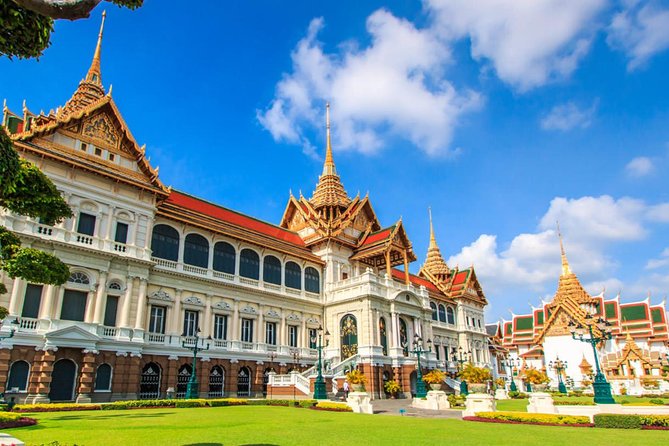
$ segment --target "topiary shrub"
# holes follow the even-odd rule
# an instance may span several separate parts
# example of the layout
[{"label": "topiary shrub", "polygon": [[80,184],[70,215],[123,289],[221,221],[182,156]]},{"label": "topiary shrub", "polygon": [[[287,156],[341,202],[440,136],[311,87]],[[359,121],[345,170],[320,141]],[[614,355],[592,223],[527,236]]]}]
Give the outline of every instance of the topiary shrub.
[{"label": "topiary shrub", "polygon": [[642,426],[647,426],[664,427],[669,428],[669,415],[642,415],[640,417]]},{"label": "topiary shrub", "polygon": [[317,400],[303,400],[299,401],[299,407],[306,408],[310,408],[316,406],[318,402]]},{"label": "topiary shrub", "polygon": [[175,404],[176,409],[177,408],[188,408],[203,407],[207,406],[207,404],[206,400],[202,399],[187,399],[185,400],[177,400]]},{"label": "topiary shrub", "polygon": [[612,414],[596,414],[594,417],[594,421],[595,427],[606,428],[633,429],[640,429],[642,425],[640,415]]},{"label": "topiary shrub", "polygon": [[347,404],[341,403],[327,402],[319,401],[316,405],[312,407],[312,409],[319,410],[323,410],[341,412],[352,412],[352,409]]}]

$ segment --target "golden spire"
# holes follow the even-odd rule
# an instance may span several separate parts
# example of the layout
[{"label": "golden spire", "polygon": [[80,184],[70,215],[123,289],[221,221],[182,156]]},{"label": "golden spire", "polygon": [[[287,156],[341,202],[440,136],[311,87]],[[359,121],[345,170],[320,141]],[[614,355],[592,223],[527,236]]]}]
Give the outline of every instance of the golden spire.
[{"label": "golden spire", "polygon": [[442,256],[435,237],[432,219],[431,208],[428,207],[430,227],[430,239],[427,253],[426,260],[421,269],[429,273],[439,280],[445,280],[449,274],[450,270],[447,265]]},{"label": "golden spire", "polygon": [[561,251],[562,271],[562,275],[567,275],[572,273],[570,266],[567,259],[563,243],[563,241],[560,229],[559,222],[556,222],[557,228],[557,232],[559,239],[560,247]]},{"label": "golden spire", "polygon": [[80,82],[78,87],[71,98],[60,111],[58,117],[63,118],[86,107],[104,97],[105,93],[101,78],[101,70],[100,65],[102,40],[106,11],[103,11],[101,24],[93,59],[85,78]]},{"label": "golden spire", "polygon": [[326,105],[326,155],[322,173],[318,183],[310,201],[315,208],[330,206],[345,207],[349,205],[351,201],[346,192],[337,174],[332,152],[330,132],[329,102]]},{"label": "golden spire", "polygon": [[103,11],[102,15],[102,19],[96,47],[91,65],[86,76],[86,80],[90,82],[96,83],[102,86],[101,77],[101,69],[100,64],[101,48],[103,33],[104,26],[106,15],[106,11]]}]

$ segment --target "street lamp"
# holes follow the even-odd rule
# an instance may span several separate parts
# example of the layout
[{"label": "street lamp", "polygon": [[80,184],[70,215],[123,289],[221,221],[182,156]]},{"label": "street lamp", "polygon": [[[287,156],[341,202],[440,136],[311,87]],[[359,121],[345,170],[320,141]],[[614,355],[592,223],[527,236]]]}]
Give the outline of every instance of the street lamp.
[{"label": "street lamp", "polygon": [[427,353],[431,351],[431,347],[432,342],[429,338],[427,341],[428,346],[430,346],[429,350],[423,350],[422,345],[422,338],[415,334],[414,339],[412,344],[415,349],[411,351],[417,356],[417,371],[416,394],[416,398],[424,398],[427,394],[425,384],[422,379],[422,373],[420,361],[420,355]]},{"label": "street lamp", "polygon": [[[199,346],[199,339],[200,328],[198,327],[195,334],[193,346],[186,340],[182,341],[182,347],[193,352],[193,359],[192,372],[188,382],[185,397],[187,399],[199,398],[197,375],[196,377],[196,369],[197,353],[201,351],[207,351],[210,347],[209,341],[204,347],[204,341],[202,347]],[[184,331],[183,335],[185,338],[186,334]]]},{"label": "street lamp", "polygon": [[[458,364],[458,371],[461,371],[465,362],[471,362],[471,351],[463,352],[463,348],[460,346],[457,350],[458,355],[455,360]],[[461,395],[468,395],[468,386],[465,380],[461,380],[460,385],[460,391]],[[451,352],[455,355],[456,351],[454,348]],[[466,358],[469,357],[469,359]]]},{"label": "street lamp", "polygon": [[567,366],[567,361],[562,361],[557,356],[555,361],[549,361],[549,367],[554,370],[557,374],[558,378],[558,388],[559,392],[563,394],[567,394],[567,390],[562,378],[562,372],[566,370]]},{"label": "street lamp", "polygon": [[[318,374],[316,380],[314,384],[314,399],[327,399],[326,386],[325,381],[322,374],[322,351],[324,347],[322,344],[323,329],[321,325],[316,331],[318,331],[318,344],[317,348],[318,352],[318,365],[317,363]],[[324,334],[325,338],[325,346],[327,346],[329,342],[328,337],[329,339],[330,334],[328,330],[326,329]]]},{"label": "street lamp", "polygon": [[[269,371],[270,377],[271,377],[274,372],[273,367],[273,363],[277,356],[277,352],[270,352],[268,355],[270,363],[270,373]],[[272,397],[272,389],[273,387],[269,381],[269,377],[268,379],[269,391],[269,398],[271,401]]]},{"label": "street lamp", "polygon": [[502,364],[505,368],[505,370],[508,366],[509,370],[510,391],[515,392],[517,392],[517,386],[516,386],[513,374],[513,369],[516,365],[516,360],[515,362],[513,358],[509,358],[507,359],[502,361]]},{"label": "street lamp", "polygon": [[[595,319],[588,313],[585,318],[585,326],[580,324],[576,325],[572,320],[569,324],[569,328],[573,339],[588,343],[592,346],[594,358],[595,358],[596,372],[593,384],[594,392],[594,402],[600,404],[616,404],[611,393],[611,388],[600,368],[596,345],[600,342],[608,340],[612,338],[610,323],[602,318]],[[601,335],[597,337],[593,332],[593,327],[595,327],[600,331]],[[589,337],[584,336],[589,335]]]}]

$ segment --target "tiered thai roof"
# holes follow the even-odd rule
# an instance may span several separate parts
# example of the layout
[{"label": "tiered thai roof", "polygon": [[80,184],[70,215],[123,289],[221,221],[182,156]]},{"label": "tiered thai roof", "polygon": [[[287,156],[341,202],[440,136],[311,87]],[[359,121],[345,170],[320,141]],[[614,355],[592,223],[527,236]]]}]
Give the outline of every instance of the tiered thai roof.
[{"label": "tiered thai roof", "polygon": [[436,280],[443,281],[447,280],[450,274],[450,270],[441,254],[440,250],[437,244],[432,221],[431,208],[429,212],[430,230],[430,239],[427,253],[426,260],[420,270],[436,279]]},{"label": "tiered thai roof", "polygon": [[[111,89],[107,94],[101,82],[100,57],[104,24],[104,13],[93,58],[86,75],[64,107],[48,113],[33,114],[24,103],[22,118],[3,107],[3,124],[8,130],[17,150],[45,157],[140,188],[149,190],[156,195],[159,200],[167,196],[167,190],[158,177],[158,168],[153,168],[146,157],[144,148],[138,145],[112,99]],[[85,150],[75,144],[77,140],[106,151],[110,154],[105,158]],[[118,163],[119,158],[127,159],[127,164]]]}]

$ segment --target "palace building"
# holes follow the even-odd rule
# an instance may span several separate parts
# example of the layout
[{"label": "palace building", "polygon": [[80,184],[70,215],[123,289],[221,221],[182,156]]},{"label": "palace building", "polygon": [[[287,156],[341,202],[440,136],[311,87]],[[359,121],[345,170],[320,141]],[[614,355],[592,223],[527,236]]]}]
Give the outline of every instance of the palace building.
[{"label": "palace building", "polygon": [[[455,351],[483,367],[491,362],[483,314],[487,301],[473,268],[449,268],[440,253],[432,226],[427,258],[417,275],[409,274],[409,264],[417,259],[401,219],[388,227],[380,224],[368,196],[350,198],[336,170],[331,146],[328,109],[325,163],[311,198],[290,196],[283,217],[276,226],[165,186],[134,137],[102,81],[101,60],[102,26],[91,66],[66,104],[48,113],[33,114],[24,104],[22,114],[3,108],[3,124],[20,156],[36,164],[58,187],[75,215],[51,227],[37,220],[0,210],[0,223],[17,234],[25,245],[55,254],[70,267],[71,277],[63,286],[41,285],[0,276],[10,292],[0,297],[10,314],[0,332],[0,390],[17,393],[19,401],[104,401],[184,395],[193,369],[193,343],[207,348],[197,355],[196,372],[201,397],[264,395],[271,372],[275,372],[271,393],[310,395],[316,373],[319,327],[331,334],[323,352],[328,385],[356,366],[368,376],[367,390],[375,397],[383,397],[382,383],[395,378],[407,394],[415,383],[417,360],[414,350],[423,349],[422,366],[456,371]],[[20,322],[13,337],[7,337],[13,318]]]},{"label": "palace building", "polygon": [[[499,376],[507,377],[512,373],[519,389],[525,389],[521,385],[524,370],[528,368],[544,369],[551,379],[551,386],[558,387],[558,371],[568,388],[588,388],[599,365],[614,393],[636,395],[669,392],[669,384],[663,378],[669,367],[668,328],[665,302],[652,304],[649,297],[641,301],[625,303],[620,301],[620,296],[608,299],[601,293],[593,297],[585,291],[576,275],[572,272],[560,237],[562,268],[556,293],[550,302],[544,302],[540,308],[532,308],[531,314],[515,315],[511,319],[487,326],[495,344],[506,351],[501,357],[512,360],[512,371],[498,360],[495,369]],[[595,338],[602,338],[604,332],[610,332],[610,339],[597,343],[597,359],[590,344],[577,340],[579,326],[584,328],[592,324]],[[558,360],[566,362],[565,371],[556,370],[554,365]],[[587,340],[591,335],[586,330],[582,332]],[[591,324],[601,318],[605,323]]]}]

